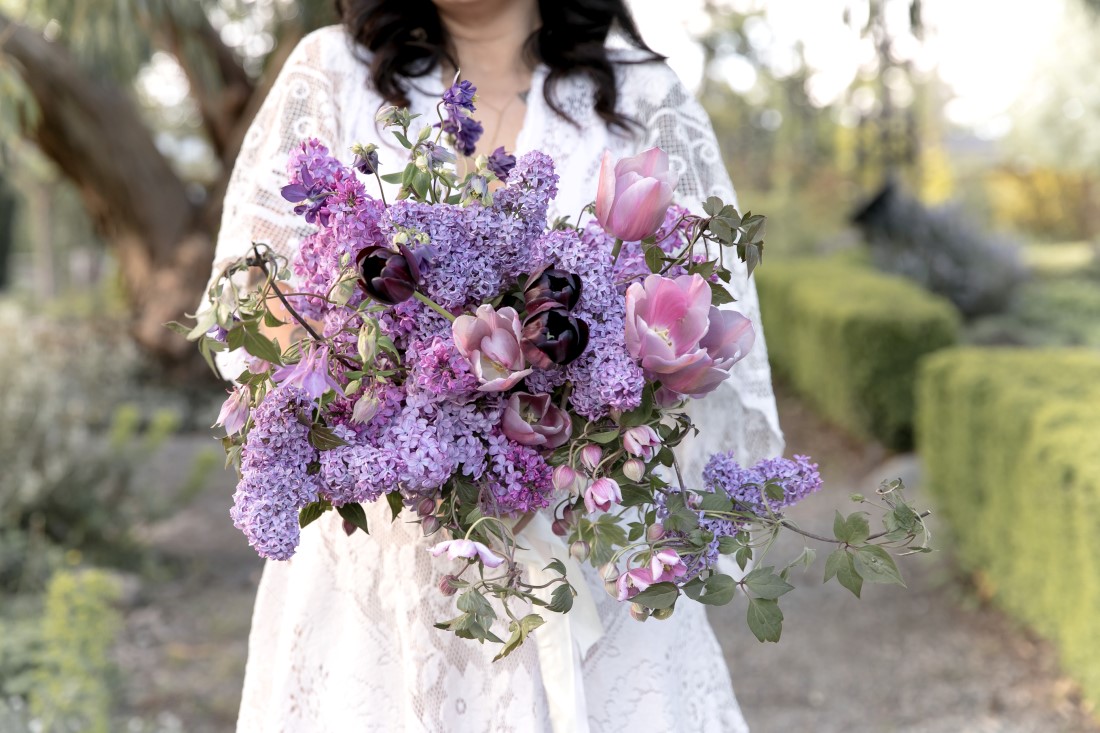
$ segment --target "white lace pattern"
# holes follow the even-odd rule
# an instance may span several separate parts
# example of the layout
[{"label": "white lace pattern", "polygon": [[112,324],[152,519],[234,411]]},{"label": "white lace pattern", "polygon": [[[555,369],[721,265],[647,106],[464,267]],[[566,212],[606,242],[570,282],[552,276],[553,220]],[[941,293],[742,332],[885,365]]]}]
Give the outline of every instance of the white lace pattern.
[{"label": "white lace pattern", "polygon": [[[288,562],[267,562],[256,601],[238,731],[250,733],[346,731],[548,731],[547,705],[534,644],[527,644],[502,662],[490,663],[495,650],[432,628],[434,622],[454,616],[453,600],[439,593],[436,582],[447,566],[429,555],[417,524],[389,523],[385,506],[366,507],[373,534],[344,536],[338,517],[330,514],[304,531],[298,553]],[[383,102],[367,85],[367,71],[340,27],[311,33],[292,54],[246,138],[228,188],[215,261],[241,256],[253,241],[269,243],[288,258],[308,230],[279,196],[289,152],[304,138],[317,137],[345,160],[353,143],[377,142],[383,163],[397,168],[405,151],[376,131],[374,117]],[[582,581],[593,585],[606,633],[582,662],[591,731],[601,733],[663,731],[746,731],[720,649],[700,605],[683,602],[669,621],[635,623],[589,567]],[[620,64],[622,111],[642,124],[646,133],[634,137],[610,134],[592,111],[590,87],[579,78],[559,85],[559,102],[579,124],[573,125],[552,113],[541,96],[542,69],[536,72],[517,153],[539,148],[554,157],[562,181],[554,215],[575,214],[594,197],[601,152],[608,147],[617,158],[659,144],[670,156],[680,175],[680,203],[692,207],[711,194],[732,202],[734,194],[706,114],[664,64]],[[689,475],[698,476],[706,454],[733,448],[744,462],[778,454],[782,449],[763,335],[720,390],[691,408],[702,434],[680,452]],[[732,287],[740,309],[761,329],[754,282],[741,276]],[[429,115],[438,89],[426,88],[411,94],[413,111]]]}]

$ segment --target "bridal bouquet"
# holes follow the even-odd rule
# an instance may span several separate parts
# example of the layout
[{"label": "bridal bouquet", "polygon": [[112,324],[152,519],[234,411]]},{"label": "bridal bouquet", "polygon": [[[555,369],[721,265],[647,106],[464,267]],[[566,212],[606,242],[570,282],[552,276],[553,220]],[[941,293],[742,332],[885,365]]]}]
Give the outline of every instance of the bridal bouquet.
[{"label": "bridal bouquet", "polygon": [[[440,592],[457,596],[457,615],[436,625],[467,638],[500,643],[505,656],[545,620],[531,609],[568,613],[576,594],[566,564],[589,561],[636,619],[667,618],[683,597],[706,604],[728,604],[739,589],[747,596],[749,626],[760,640],[778,640],[782,618],[776,599],[793,588],[787,581],[792,566],[813,562],[810,551],[783,569],[762,565],[761,556],[782,527],[798,530],[781,512],[821,487],[816,465],[802,455],[744,466],[729,452],[711,456],[699,485],[684,480],[674,450],[694,428],[683,407],[713,392],[754,345],[751,321],[726,305],[733,255],[753,268],[760,259],[765,220],[711,197],[699,217],[672,203],[676,181],[664,152],[656,148],[614,163],[605,155],[591,221],[546,220],[558,183],[552,159],[537,150],[517,159],[501,149],[476,157],[460,177],[455,152],[473,156],[482,127],[473,119],[475,88],[462,81],[444,93],[437,123],[413,131],[415,115],[389,107],[377,119],[410,153],[404,170],[382,176],[376,146],[355,146],[351,165],[342,164],[315,140],[304,141],[288,162],[289,183],[280,193],[314,229],[289,263],[259,242],[240,260],[225,263],[189,333],[209,359],[216,350],[243,348],[249,358],[219,416],[227,452],[240,471],[231,518],[261,556],[282,561],[294,555],[301,530],[329,510],[339,512],[346,532],[369,531],[364,503],[386,501],[394,519],[406,515],[435,539],[429,550],[454,572],[441,575]],[[872,536],[864,512],[838,517],[827,572],[858,594],[862,581],[901,582],[885,545],[901,546],[924,534],[921,520],[892,485],[881,492],[887,530]],[[564,552],[548,559],[535,581],[519,561],[531,519],[548,521]],[[738,580],[721,570],[721,557],[753,569]],[[302,331],[285,344],[267,334],[293,323]],[[385,199],[380,180],[401,186],[394,202]],[[495,633],[501,610],[507,617],[507,639]],[[379,197],[369,195],[366,182],[379,182]]]}]

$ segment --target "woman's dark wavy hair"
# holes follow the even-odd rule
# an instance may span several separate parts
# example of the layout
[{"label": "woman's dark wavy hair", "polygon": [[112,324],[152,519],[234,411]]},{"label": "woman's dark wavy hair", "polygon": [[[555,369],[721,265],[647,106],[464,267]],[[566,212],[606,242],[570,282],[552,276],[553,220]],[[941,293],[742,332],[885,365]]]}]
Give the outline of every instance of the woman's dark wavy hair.
[{"label": "woman's dark wavy hair", "polygon": [[[527,40],[525,50],[531,60],[543,62],[548,70],[543,92],[547,104],[562,117],[570,119],[554,98],[554,89],[563,78],[576,73],[588,75],[595,87],[595,111],[609,126],[626,130],[633,122],[617,111],[618,96],[614,68],[605,43],[611,29],[616,26],[630,44],[642,52],[629,62],[641,63],[665,59],[644,43],[624,0],[538,0],[542,24]],[[407,90],[400,79],[427,76],[444,61],[458,68],[435,6],[431,0],[336,0],[336,11],[352,38],[371,52],[369,64],[374,87],[388,103],[400,106],[408,106]]]}]

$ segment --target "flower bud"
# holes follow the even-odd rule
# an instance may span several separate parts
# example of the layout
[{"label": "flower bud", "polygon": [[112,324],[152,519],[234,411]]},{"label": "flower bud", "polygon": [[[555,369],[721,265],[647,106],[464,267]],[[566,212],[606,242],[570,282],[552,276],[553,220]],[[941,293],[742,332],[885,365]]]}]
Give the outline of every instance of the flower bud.
[{"label": "flower bud", "polygon": [[383,108],[376,114],[376,121],[382,125],[387,126],[395,123],[397,119],[398,107],[390,105]]},{"label": "flower bud", "polygon": [[422,517],[421,521],[422,529],[425,536],[428,536],[439,530],[441,526],[439,520],[433,515]]},{"label": "flower bud", "polygon": [[648,425],[642,425],[628,428],[623,435],[623,445],[626,452],[647,462],[651,460],[661,448],[660,436]]},{"label": "flower bud", "polygon": [[570,547],[570,555],[579,562],[584,562],[588,557],[590,553],[590,545],[587,541],[579,540],[572,543]]},{"label": "flower bud", "polygon": [[342,520],[342,528],[346,535],[350,536],[355,532],[357,528],[355,524],[346,519]]},{"label": "flower bud", "polygon": [[566,523],[567,526],[572,526],[575,521],[575,512],[572,506],[566,506],[562,512],[562,521]]},{"label": "flower bud", "polygon": [[669,608],[657,609],[652,612],[652,617],[658,620],[663,620],[667,619],[672,616],[674,611],[674,607],[667,607]]},{"label": "flower bud", "polygon": [[622,469],[625,476],[632,481],[637,482],[641,481],[644,476],[645,470],[645,464],[640,460],[636,458],[632,458],[625,462]]},{"label": "flower bud", "polygon": [[[617,582],[620,574],[615,563],[607,563],[599,568],[599,570],[601,577],[604,581],[613,583]],[[617,589],[615,594],[617,595]]]},{"label": "flower bud", "polygon": [[416,510],[419,516],[424,517],[431,515],[434,515],[436,508],[436,501],[430,498],[423,498],[417,505]]},{"label": "flower bud", "polygon": [[380,409],[381,405],[379,400],[368,390],[354,405],[352,413],[352,421],[361,424],[366,424],[376,416]]},{"label": "flower bud", "polygon": [[377,343],[379,332],[379,328],[377,323],[374,319],[369,319],[364,322],[359,331],[357,343],[358,354],[362,360],[364,365],[372,363],[377,353]]},{"label": "flower bud", "polygon": [[637,621],[642,622],[646,621],[651,614],[648,608],[638,603],[631,603],[630,608],[630,615]]},{"label": "flower bud", "polygon": [[556,519],[552,524],[552,531],[557,536],[563,537],[567,535],[569,531],[568,525],[562,519]]},{"label": "flower bud", "polygon": [[577,475],[575,470],[570,465],[561,465],[554,468],[552,474],[552,484],[555,490],[560,491],[571,491],[576,483]]},{"label": "flower bud", "polygon": [[457,580],[456,576],[449,574],[441,576],[439,583],[439,589],[444,596],[453,596],[457,592],[458,588],[453,581]]},{"label": "flower bud", "polygon": [[373,175],[378,169],[379,165],[378,146],[372,143],[365,146],[357,144],[352,147],[352,151],[355,156],[352,167],[365,175]]},{"label": "flower bud", "polygon": [[649,526],[646,531],[647,540],[652,542],[659,540],[665,536],[665,529],[662,523],[656,523]]},{"label": "flower bud", "polygon": [[601,460],[603,455],[603,450],[598,444],[587,444],[580,452],[581,462],[583,466],[591,472],[595,471]]}]

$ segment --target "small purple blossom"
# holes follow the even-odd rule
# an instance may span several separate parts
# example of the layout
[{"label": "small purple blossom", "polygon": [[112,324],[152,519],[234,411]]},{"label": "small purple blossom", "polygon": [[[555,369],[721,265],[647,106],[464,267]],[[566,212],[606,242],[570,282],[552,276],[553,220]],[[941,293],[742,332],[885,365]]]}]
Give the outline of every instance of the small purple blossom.
[{"label": "small purple blossom", "polygon": [[281,367],[271,376],[275,382],[299,388],[314,400],[319,400],[329,388],[341,392],[341,387],[332,376],[329,369],[329,349],[327,345],[319,347],[311,344],[298,363]]},{"label": "small purple blossom", "polygon": [[503,147],[498,147],[488,156],[487,163],[488,168],[499,180],[504,181],[508,179],[510,173],[515,166],[517,161],[515,156],[507,153]]},{"label": "small purple blossom", "polygon": [[220,425],[225,428],[227,435],[232,435],[241,431],[247,422],[250,408],[250,393],[247,387],[238,386],[223,403],[215,425]]},{"label": "small purple blossom", "polygon": [[438,557],[446,553],[450,559],[479,559],[484,566],[491,568],[496,568],[504,562],[504,558],[494,554],[485,544],[467,539],[454,539],[441,542],[430,548],[429,551],[433,556]]}]

